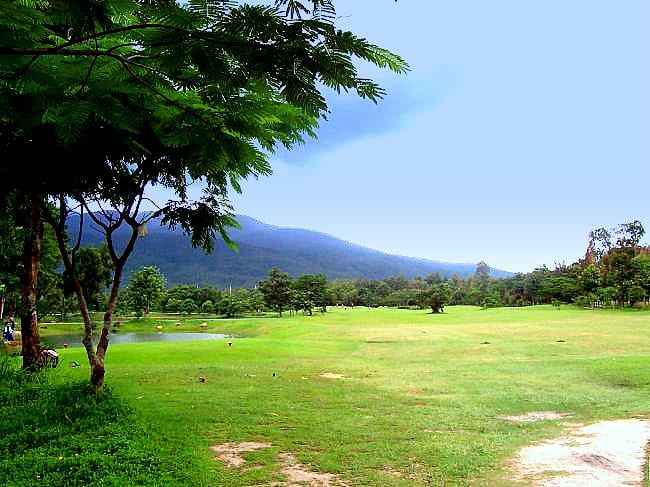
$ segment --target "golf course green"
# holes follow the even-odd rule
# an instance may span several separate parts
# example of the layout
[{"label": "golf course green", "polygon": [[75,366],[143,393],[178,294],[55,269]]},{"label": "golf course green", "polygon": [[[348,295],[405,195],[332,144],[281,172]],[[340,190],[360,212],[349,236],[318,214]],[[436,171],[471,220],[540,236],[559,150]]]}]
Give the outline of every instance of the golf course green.
[{"label": "golf course green", "polygon": [[[60,349],[61,364],[36,381],[19,373],[19,357],[2,359],[0,394],[4,411],[0,426],[0,483],[6,485],[158,485],[253,486],[285,481],[279,454],[291,453],[300,464],[349,485],[411,486],[416,485],[508,485],[507,462],[518,449],[562,432],[562,421],[513,422],[504,417],[538,411],[551,411],[568,415],[568,421],[584,424],[596,420],[650,417],[650,312],[641,310],[590,310],[574,307],[481,308],[458,306],[436,315],[421,310],[332,308],[325,314],[219,320],[192,316],[154,315],[142,320],[123,321],[119,332],[207,332],[237,335],[235,339],[138,343],[111,345],[106,358],[106,391],[98,398],[86,385],[89,372],[83,347]],[[260,442],[271,446],[243,454],[246,463],[236,468],[217,458],[211,446],[241,442]],[[48,325],[42,337],[81,331],[80,324]]]}]

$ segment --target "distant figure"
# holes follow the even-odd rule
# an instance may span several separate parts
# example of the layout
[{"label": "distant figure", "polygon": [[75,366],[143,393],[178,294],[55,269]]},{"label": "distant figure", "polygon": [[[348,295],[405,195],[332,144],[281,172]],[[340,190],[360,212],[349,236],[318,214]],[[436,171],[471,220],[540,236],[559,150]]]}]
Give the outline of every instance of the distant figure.
[{"label": "distant figure", "polygon": [[4,325],[3,330],[3,340],[7,342],[10,342],[14,340],[13,332],[13,328],[11,325],[11,321],[7,321]]}]

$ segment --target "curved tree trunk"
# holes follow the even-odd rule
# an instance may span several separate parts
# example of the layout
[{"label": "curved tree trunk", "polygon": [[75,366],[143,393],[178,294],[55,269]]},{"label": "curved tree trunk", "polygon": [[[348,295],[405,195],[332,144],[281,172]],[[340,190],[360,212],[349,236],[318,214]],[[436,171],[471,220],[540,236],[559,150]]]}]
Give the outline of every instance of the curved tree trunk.
[{"label": "curved tree trunk", "polygon": [[[91,362],[91,370],[90,383],[99,391],[103,388],[105,373],[104,358],[106,350],[108,346],[108,334],[104,327],[101,334],[98,346],[98,353],[95,353]],[[100,354],[100,349],[102,350]]]},{"label": "curved tree trunk", "polygon": [[41,219],[41,208],[38,201],[34,200],[30,202],[27,226],[28,233],[25,242],[23,252],[23,272],[21,276],[21,297],[22,301],[21,324],[21,330],[23,365],[24,369],[36,370],[40,368],[40,340],[38,323],[37,300],[37,286],[43,234],[43,225]]}]

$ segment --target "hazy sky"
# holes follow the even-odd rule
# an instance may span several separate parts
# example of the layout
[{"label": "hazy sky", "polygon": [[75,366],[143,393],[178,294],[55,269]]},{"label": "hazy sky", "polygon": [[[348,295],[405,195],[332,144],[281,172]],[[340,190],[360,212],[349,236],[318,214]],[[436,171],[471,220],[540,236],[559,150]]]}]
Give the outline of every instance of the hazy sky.
[{"label": "hazy sky", "polygon": [[485,261],[493,267],[522,272],[543,264],[573,261],[584,254],[589,229],[640,219],[650,228],[650,57],[649,0],[632,1],[566,0],[523,1],[343,0],[336,2],[342,26],[402,55],[413,68],[407,76],[396,76],[365,68],[388,88],[389,96],[377,106],[350,96],[330,97],[334,115],[320,129],[320,141],[274,157],[274,176],[245,183],[243,195],[232,197],[237,211],[274,225],[315,229],[385,252],[455,262]]}]

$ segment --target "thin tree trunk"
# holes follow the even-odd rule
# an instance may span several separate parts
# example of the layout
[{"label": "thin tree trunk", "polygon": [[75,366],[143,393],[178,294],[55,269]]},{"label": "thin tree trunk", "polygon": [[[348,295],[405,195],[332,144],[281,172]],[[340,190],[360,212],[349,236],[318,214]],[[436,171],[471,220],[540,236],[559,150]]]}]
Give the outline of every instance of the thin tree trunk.
[{"label": "thin tree trunk", "polygon": [[[67,239],[65,231],[66,219],[69,213],[65,199],[62,194],[59,199],[59,216],[58,221],[48,214],[48,221],[55,231],[59,250],[67,270],[73,283],[74,290],[79,302],[79,306],[84,322],[84,337],[82,341],[85,347],[91,371],[90,380],[99,393],[104,385],[105,369],[105,357],[109,343],[109,334],[112,326],[113,316],[117,303],[120,285],[124,267],[135,246],[141,226],[130,213],[131,209],[125,209],[118,221],[108,224],[100,222],[89,210],[89,215],[97,225],[103,228],[106,241],[113,264],[114,270],[110,294],[103,320],[103,325],[96,350],[93,349],[92,336],[92,321],[82,287],[74,268],[72,257],[74,253],[81,245],[81,237],[83,230],[83,208],[88,209],[87,204],[83,199],[77,199],[81,205],[81,214],[78,238],[75,247],[69,252],[67,248]],[[131,235],[120,257],[116,253],[113,243],[113,233],[125,220],[131,228]],[[140,190],[139,199],[133,211],[136,216],[143,197],[144,183]]]},{"label": "thin tree trunk", "polygon": [[66,238],[64,226],[58,225],[53,221],[49,221],[55,232],[58,247],[66,270],[72,282],[73,289],[77,297],[80,311],[84,325],[84,336],[82,342],[86,351],[90,367],[92,367],[95,357],[92,341],[92,330],[93,326],[87,302],[79,280],[74,269],[74,265],[72,261],[72,255],[68,250],[66,246]]},{"label": "thin tree trunk", "polygon": [[103,325],[99,341],[97,347],[94,360],[91,366],[91,383],[98,389],[103,388],[105,373],[105,367],[104,363],[105,357],[109,344],[109,335],[112,324],[114,312],[116,307],[119,294],[119,288],[123,271],[124,263],[119,261],[115,266],[113,281],[109,298],[103,320]]},{"label": "thin tree trunk", "polygon": [[38,323],[37,300],[37,288],[43,230],[41,207],[38,201],[34,200],[30,202],[27,226],[28,232],[23,251],[23,261],[24,269],[21,279],[21,297],[22,301],[21,324],[21,330],[23,365],[24,369],[36,370],[40,368],[40,340]]}]

